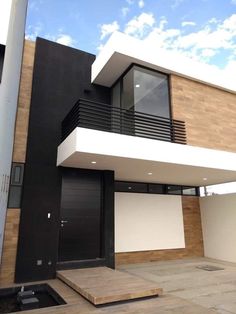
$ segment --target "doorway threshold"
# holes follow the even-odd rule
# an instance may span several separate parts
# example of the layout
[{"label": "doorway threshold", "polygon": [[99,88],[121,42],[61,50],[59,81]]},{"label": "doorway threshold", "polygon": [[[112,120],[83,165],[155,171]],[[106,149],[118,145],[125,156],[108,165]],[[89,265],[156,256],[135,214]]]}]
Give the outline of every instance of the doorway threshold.
[{"label": "doorway threshold", "polygon": [[81,268],[96,267],[106,266],[107,262],[105,258],[97,258],[95,259],[81,260],[65,261],[57,262],[57,267],[56,265],[57,270],[64,270]]}]

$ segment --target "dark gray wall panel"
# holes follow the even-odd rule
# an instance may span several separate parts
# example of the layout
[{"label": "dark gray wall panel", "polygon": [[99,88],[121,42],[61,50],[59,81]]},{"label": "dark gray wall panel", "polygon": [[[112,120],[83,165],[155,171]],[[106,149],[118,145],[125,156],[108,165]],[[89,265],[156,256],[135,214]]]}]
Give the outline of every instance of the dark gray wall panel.
[{"label": "dark gray wall panel", "polygon": [[[90,84],[91,72],[91,66],[96,56],[81,51],[38,38],[36,43],[36,47],[29,126],[26,161],[25,170],[19,238],[16,269],[16,282],[44,279],[54,277],[56,268],[58,249],[59,219],[61,184],[61,171],[56,166],[57,147],[60,143],[61,131],[61,122],[79,98],[85,98],[110,104],[110,89]],[[50,211],[51,219],[46,218]],[[89,93],[83,90],[88,89]]]}]

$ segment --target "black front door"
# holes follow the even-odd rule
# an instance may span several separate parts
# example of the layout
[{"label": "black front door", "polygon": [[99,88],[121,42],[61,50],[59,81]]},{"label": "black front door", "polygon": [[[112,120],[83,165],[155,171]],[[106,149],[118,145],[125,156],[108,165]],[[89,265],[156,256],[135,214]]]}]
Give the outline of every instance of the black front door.
[{"label": "black front door", "polygon": [[100,171],[92,171],[80,169],[63,168],[62,185],[61,208],[60,236],[59,251],[59,262],[82,260],[96,259],[101,257],[101,252],[102,248],[101,241],[102,237],[101,233],[102,213],[102,179]]}]

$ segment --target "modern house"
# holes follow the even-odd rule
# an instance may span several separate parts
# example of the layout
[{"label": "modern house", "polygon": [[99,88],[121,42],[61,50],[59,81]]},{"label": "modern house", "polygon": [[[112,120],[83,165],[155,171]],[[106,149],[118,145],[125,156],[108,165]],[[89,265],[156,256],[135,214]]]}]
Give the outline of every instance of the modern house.
[{"label": "modern house", "polygon": [[236,82],[226,82],[226,78],[217,73],[210,73],[207,65],[201,66],[181,57],[173,59],[171,53],[148,48],[143,42],[120,33],[114,33],[97,58],[89,53],[38,38],[35,42],[25,41],[23,56],[17,114],[3,255],[0,275],[7,282],[24,282],[54,278],[57,269],[64,269],[99,266],[114,267],[119,264],[205,256],[236,262],[236,255],[232,249],[236,241],[235,208],[236,195],[213,196],[199,199],[199,186],[236,181]]}]

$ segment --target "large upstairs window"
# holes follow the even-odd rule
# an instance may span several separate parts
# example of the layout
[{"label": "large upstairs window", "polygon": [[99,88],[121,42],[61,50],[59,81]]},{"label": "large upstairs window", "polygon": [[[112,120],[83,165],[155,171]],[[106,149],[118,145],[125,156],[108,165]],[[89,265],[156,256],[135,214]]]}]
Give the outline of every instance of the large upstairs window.
[{"label": "large upstairs window", "polygon": [[119,107],[126,110],[130,112],[135,111],[162,117],[170,118],[170,109],[169,90],[168,75],[155,71],[154,71],[134,65],[129,70],[118,82],[114,85],[112,95],[112,105],[115,107]]}]

